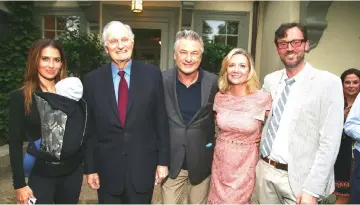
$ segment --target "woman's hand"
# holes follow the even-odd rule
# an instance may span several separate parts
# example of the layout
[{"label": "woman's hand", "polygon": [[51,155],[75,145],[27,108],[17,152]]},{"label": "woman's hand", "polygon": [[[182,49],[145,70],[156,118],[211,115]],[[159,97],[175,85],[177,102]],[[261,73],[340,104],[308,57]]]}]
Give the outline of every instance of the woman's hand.
[{"label": "woman's hand", "polygon": [[28,204],[28,201],[30,197],[34,197],[33,193],[29,186],[26,186],[15,190],[16,194],[17,203],[20,204]]},{"label": "woman's hand", "polygon": [[345,122],[352,106],[347,106],[344,110],[344,116]]}]

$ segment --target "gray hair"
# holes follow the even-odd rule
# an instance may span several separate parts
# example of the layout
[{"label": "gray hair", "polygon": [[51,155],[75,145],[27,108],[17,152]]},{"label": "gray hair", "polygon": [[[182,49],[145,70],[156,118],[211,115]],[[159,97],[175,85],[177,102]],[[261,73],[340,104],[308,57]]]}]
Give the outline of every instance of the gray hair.
[{"label": "gray hair", "polygon": [[180,40],[184,39],[196,41],[199,41],[201,45],[201,46],[200,50],[202,54],[204,50],[204,44],[202,38],[199,34],[194,31],[190,30],[182,30],[178,32],[177,31],[176,38],[174,45],[174,51],[176,51],[176,49],[178,46]]},{"label": "gray hair", "polygon": [[132,40],[133,41],[134,41],[135,35],[134,35],[130,26],[119,21],[110,21],[112,22],[107,23],[104,28],[103,31],[102,36],[102,40],[103,46],[106,46],[106,42],[108,34],[108,30],[111,28],[116,27],[124,27],[128,30],[130,37]]}]

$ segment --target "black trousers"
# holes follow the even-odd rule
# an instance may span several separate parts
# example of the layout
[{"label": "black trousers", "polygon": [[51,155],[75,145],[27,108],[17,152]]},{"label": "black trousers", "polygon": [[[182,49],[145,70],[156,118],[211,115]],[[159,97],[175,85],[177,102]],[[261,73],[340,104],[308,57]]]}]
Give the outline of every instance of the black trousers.
[{"label": "black trousers", "polygon": [[80,165],[77,169],[73,171],[70,175],[58,177],[46,177],[42,176],[30,175],[29,180],[29,186],[32,190],[35,197],[37,199],[36,204],[77,204],[79,199],[83,178],[83,165]]},{"label": "black trousers", "polygon": [[354,166],[351,177],[350,184],[350,200],[349,204],[360,204],[360,152],[355,149],[354,152]]},{"label": "black trousers", "polygon": [[113,195],[109,193],[105,190],[101,189],[101,178],[100,181],[100,188],[98,191],[98,200],[99,204],[151,204],[153,192],[153,186],[148,192],[142,193],[138,193],[133,187],[133,185],[131,179],[131,173],[127,172],[125,182],[123,193],[119,195]]}]

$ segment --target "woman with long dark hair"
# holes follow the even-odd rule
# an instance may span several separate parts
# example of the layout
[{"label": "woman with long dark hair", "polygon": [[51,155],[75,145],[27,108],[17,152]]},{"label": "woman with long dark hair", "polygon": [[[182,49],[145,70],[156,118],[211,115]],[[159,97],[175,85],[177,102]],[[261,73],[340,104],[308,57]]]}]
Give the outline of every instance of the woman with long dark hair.
[{"label": "woman with long dark hair", "polygon": [[[82,99],[82,85],[79,79],[67,77],[66,59],[62,48],[56,41],[49,39],[41,39],[34,43],[28,54],[26,69],[23,87],[11,93],[9,107],[9,147],[11,164],[13,176],[13,183],[18,203],[27,204],[30,200],[39,204],[68,203],[74,204],[78,202],[83,176],[82,162],[83,158],[83,138],[86,126],[86,104]],[[23,156],[23,143],[25,139],[30,141],[24,158]],[[28,176],[28,183],[24,180]]]},{"label": "woman with long dark hair", "polygon": [[[335,204],[347,204],[350,199],[350,178],[352,163],[352,144],[353,140],[343,132],[342,137],[340,148],[334,169],[335,171],[335,191],[336,199]],[[343,86],[344,100],[345,103],[344,108],[344,121],[345,123],[348,114],[356,98],[360,91],[360,70],[354,68],[350,68],[342,73],[341,78]]]}]

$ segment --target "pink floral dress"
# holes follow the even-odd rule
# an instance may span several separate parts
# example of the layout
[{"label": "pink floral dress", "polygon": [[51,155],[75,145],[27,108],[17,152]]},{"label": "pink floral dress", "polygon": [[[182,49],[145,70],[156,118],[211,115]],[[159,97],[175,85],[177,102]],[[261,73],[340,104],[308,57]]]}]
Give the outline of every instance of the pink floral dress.
[{"label": "pink floral dress", "polygon": [[271,108],[271,95],[262,91],[257,92],[246,96],[235,96],[218,92],[215,97],[213,110],[216,112],[216,123],[219,128],[219,132],[217,137],[212,166],[212,171],[210,189],[208,200],[208,204],[250,204],[251,196],[253,192],[255,183],[255,169],[258,159],[259,149],[258,151],[261,135],[262,123],[265,118],[265,112]]}]

